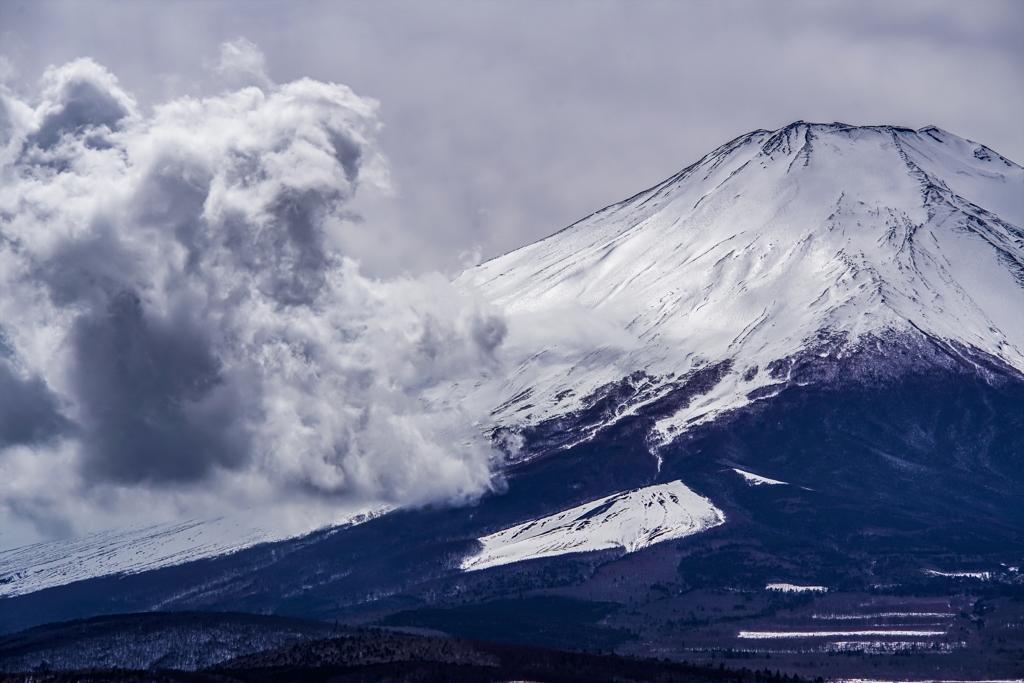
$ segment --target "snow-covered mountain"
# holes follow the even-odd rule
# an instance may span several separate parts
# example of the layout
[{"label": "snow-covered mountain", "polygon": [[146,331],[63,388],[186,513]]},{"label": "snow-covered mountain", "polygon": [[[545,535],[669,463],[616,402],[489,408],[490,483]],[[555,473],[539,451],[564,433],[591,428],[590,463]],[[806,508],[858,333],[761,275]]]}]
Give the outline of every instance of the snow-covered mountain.
[{"label": "snow-covered mountain", "polygon": [[[509,332],[492,376],[475,383],[439,386],[430,400],[488,405],[493,421],[476,426],[508,453],[503,489],[471,506],[393,511],[295,542],[269,538],[252,520],[132,531],[0,553],[0,607],[17,626],[132,609],[217,609],[376,619],[413,605],[479,604],[557,586],[589,600],[657,605],[654,583],[681,591],[700,585],[750,593],[769,584],[854,589],[921,579],[931,571],[996,571],[933,563],[955,545],[958,558],[973,557],[971,567],[1018,566],[1024,519],[1024,169],[993,151],[943,131],[798,123],[776,131],[757,131],[735,139],[665,182],[535,243],[466,271],[456,284],[505,310]],[[123,579],[80,581],[115,572]],[[652,623],[665,617],[653,606]]]},{"label": "snow-covered mountain", "polygon": [[598,212],[552,236],[466,271],[457,281],[503,307],[515,322],[564,319],[598,323],[623,334],[590,336],[591,346],[559,340],[539,349],[524,345],[519,366],[504,385],[495,418],[513,431],[589,407],[612,384],[630,377],[616,419],[664,397],[675,386],[673,380],[707,366],[728,363],[710,392],[661,417],[651,435],[652,445],[665,444],[688,427],[771,394],[800,355],[839,359],[864,346],[895,339],[916,347],[924,337],[954,349],[978,352],[1021,373],[1024,364],[1024,169],[991,150],[933,127],[917,130],[798,122],[777,131],[755,131],[731,141],[658,186]]}]

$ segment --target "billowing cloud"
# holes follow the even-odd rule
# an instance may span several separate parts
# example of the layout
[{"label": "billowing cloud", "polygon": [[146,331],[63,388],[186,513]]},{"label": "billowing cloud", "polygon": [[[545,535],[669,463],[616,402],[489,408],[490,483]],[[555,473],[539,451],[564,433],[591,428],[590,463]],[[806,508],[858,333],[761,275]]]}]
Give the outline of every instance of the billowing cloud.
[{"label": "billowing cloud", "polygon": [[364,190],[387,191],[387,162],[376,147],[377,104],[341,85],[305,79],[277,86],[266,79],[262,55],[247,41],[225,44],[218,72],[251,83],[212,97],[174,99],[144,113],[108,70],[86,58],[47,70],[35,95],[23,98],[3,89],[0,121],[0,515],[32,521],[41,532],[87,528],[96,514],[109,518],[194,505],[201,498],[210,508],[285,500],[355,500],[401,506],[474,499],[495,484],[495,454],[480,434],[485,410],[445,399],[447,386],[494,372],[506,325],[500,313],[454,290],[441,274],[381,281],[365,278],[339,248],[355,232],[373,230],[351,213],[351,203]]}]

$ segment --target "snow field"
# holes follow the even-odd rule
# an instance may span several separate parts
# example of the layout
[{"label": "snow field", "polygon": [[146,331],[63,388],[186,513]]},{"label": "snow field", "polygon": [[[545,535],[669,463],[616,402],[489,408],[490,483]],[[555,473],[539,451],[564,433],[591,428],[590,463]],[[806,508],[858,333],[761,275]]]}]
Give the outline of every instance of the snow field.
[{"label": "snow field", "polygon": [[543,518],[526,522],[478,539],[483,547],[479,553],[464,560],[461,566],[466,572],[527,560],[566,554],[620,548],[630,553],[660,542],[682,538],[724,523],[725,515],[707,499],[697,494],[677,480],[672,482],[608,496]]}]

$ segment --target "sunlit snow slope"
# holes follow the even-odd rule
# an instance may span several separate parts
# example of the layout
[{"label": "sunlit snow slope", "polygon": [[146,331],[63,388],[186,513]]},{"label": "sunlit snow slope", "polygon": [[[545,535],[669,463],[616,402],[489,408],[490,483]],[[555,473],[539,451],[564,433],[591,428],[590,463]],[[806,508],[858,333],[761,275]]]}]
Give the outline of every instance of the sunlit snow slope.
[{"label": "sunlit snow slope", "polygon": [[526,522],[479,539],[483,546],[479,553],[465,560],[462,565],[463,570],[476,570],[531,559],[581,552],[620,548],[632,552],[659,542],[681,538],[722,524],[725,520],[724,514],[707,499],[693,492],[679,480],[664,484],[647,487],[602,498],[541,519]]},{"label": "sunlit snow slope", "polygon": [[[658,384],[716,362],[730,361],[728,374],[707,394],[658,421],[651,443],[663,442],[691,425],[745,404],[764,387],[781,381],[778,374],[763,371],[773,363],[806,352],[823,339],[842,340],[814,353],[843,355],[859,344],[901,336],[925,338],[992,357],[997,362],[1024,372],[1024,169],[987,148],[933,127],[919,130],[798,123],[777,131],[756,131],[732,141],[660,185],[603,210],[550,237],[466,271],[457,283],[476,290],[508,310],[518,367],[503,387],[496,419],[506,425],[530,424],[583,408],[596,389],[641,370],[654,378],[631,410],[660,396]],[[517,331],[537,327],[536,322],[574,327],[573,333],[550,334],[544,347],[518,340]]]}]

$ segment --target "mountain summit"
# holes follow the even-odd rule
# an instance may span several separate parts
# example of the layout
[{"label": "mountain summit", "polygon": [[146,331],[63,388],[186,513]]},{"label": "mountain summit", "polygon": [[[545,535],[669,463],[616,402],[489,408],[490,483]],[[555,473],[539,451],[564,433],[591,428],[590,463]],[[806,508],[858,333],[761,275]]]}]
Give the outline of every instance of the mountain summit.
[{"label": "mountain summit", "polygon": [[[580,306],[624,329],[636,343],[619,348],[590,349],[575,358],[550,349],[525,361],[506,392],[511,397],[530,391],[531,414],[539,420],[582,405],[556,397],[586,397],[602,384],[640,371],[659,377],[682,374],[708,363],[729,361],[731,366],[714,398],[660,423],[661,441],[689,423],[744,404],[778,382],[801,354],[837,359],[870,345],[918,345],[928,339],[958,354],[979,354],[1020,374],[1024,366],[1024,169],[987,148],[933,127],[916,130],[798,122],[776,131],[757,130],[731,141],[663,183],[598,212],[548,238],[464,272],[458,283],[475,288],[513,315]],[[497,416],[510,424],[522,420],[513,401]]]}]

